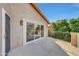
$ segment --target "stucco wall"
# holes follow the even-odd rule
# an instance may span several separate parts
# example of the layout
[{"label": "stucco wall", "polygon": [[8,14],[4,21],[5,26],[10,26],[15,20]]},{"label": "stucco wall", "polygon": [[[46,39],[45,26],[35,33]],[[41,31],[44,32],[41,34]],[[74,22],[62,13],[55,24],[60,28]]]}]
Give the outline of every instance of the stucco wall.
[{"label": "stucco wall", "polygon": [[[23,45],[23,26],[20,26],[20,20],[21,20],[24,18],[27,20],[31,21],[31,22],[34,22],[34,23],[40,23],[40,24],[43,24],[45,27],[44,27],[45,32],[44,33],[46,37],[48,35],[46,31],[47,31],[47,24],[46,21],[36,11],[30,4],[10,4],[11,5],[12,13],[14,17],[14,19],[12,20],[12,22],[11,22],[12,24],[11,27],[12,27],[12,34],[11,34],[11,39],[12,39],[11,45],[13,49],[14,47],[21,46]],[[16,42],[16,43],[15,42]],[[15,44],[14,43],[15,43]]]},{"label": "stucco wall", "polygon": [[1,22],[1,15],[2,17],[1,12],[1,5],[0,7],[0,54],[1,56],[1,52],[2,48],[1,50],[2,46],[2,42],[1,37],[2,39],[1,30],[1,24],[2,20]]},{"label": "stucco wall", "polygon": [[79,33],[77,33],[77,46],[79,49]]},{"label": "stucco wall", "polygon": [[36,13],[38,12],[29,4],[0,4],[0,50],[1,48],[1,9],[4,8],[9,16],[10,16],[10,38],[11,44],[10,42],[11,46],[12,49],[20,46],[23,46],[23,26],[20,26],[20,20],[22,20],[24,18],[26,20],[32,21],[33,23],[37,23],[45,25],[44,26],[44,36],[48,36],[48,25],[46,21],[38,14],[40,13]]},{"label": "stucco wall", "polygon": [[77,47],[77,33],[73,32],[71,32],[71,44]]},{"label": "stucco wall", "polygon": [[71,32],[71,44],[77,47],[78,49],[79,47],[79,33],[75,32]]},{"label": "stucco wall", "polygon": [[2,9],[3,7],[6,11],[6,12],[10,17],[11,19],[11,11],[10,13],[11,8],[10,8],[9,4],[4,4],[0,3],[0,55],[2,55]]}]

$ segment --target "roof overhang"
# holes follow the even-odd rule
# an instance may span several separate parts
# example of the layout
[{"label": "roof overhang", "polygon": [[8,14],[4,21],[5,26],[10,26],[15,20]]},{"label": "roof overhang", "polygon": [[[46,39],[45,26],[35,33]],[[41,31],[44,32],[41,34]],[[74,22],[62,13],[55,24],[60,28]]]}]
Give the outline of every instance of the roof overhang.
[{"label": "roof overhang", "polygon": [[49,25],[50,23],[41,11],[36,5],[35,3],[30,3],[35,10],[39,13],[42,18],[44,18],[45,22],[46,21]]}]

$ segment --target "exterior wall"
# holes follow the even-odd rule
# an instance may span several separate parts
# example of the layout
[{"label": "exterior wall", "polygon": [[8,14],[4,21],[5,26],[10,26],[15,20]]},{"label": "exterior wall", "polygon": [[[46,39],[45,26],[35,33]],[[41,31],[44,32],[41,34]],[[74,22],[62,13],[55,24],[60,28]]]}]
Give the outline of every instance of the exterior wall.
[{"label": "exterior wall", "polygon": [[72,32],[71,35],[71,44],[77,47],[77,33]]},{"label": "exterior wall", "polygon": [[79,33],[73,33],[75,32],[71,33],[71,44],[77,47],[78,49],[79,47]]},{"label": "exterior wall", "polygon": [[77,33],[77,46],[79,49],[79,33]]},{"label": "exterior wall", "polygon": [[[2,55],[2,8],[4,8],[5,9],[7,14],[10,16],[11,19],[11,14],[10,9],[11,11],[9,4],[4,4],[0,3],[0,55]],[[9,13],[7,13],[7,12],[8,12]]]},{"label": "exterior wall", "polygon": [[2,29],[2,24],[1,17],[2,19],[1,10],[1,5],[0,8],[0,55],[1,57],[1,53],[2,49],[1,50],[2,46],[2,39],[1,41],[2,35],[1,36]]},{"label": "exterior wall", "polygon": [[[20,46],[23,46],[23,26],[20,26],[20,19],[21,21],[24,17],[25,20],[33,21],[31,22],[42,24],[44,25],[44,35],[45,37],[48,36],[48,31],[47,33],[48,29],[48,24],[47,23],[39,14],[30,4],[0,4],[0,13],[1,11],[1,9],[4,8],[9,16],[10,16],[10,38],[11,44],[10,42],[11,46],[12,49]],[[1,44],[1,36],[2,38],[1,34],[2,30],[1,32],[1,25],[2,27],[1,23],[1,12],[0,14],[0,49],[2,45]],[[0,50],[1,52],[1,48]]]},{"label": "exterior wall", "polygon": [[[12,13],[14,17],[12,18],[14,18],[11,23],[12,23],[11,28],[12,26],[11,30],[12,28],[11,41],[12,39],[11,44],[12,49],[13,48],[18,46],[22,46],[23,44],[23,26],[20,26],[20,19],[21,21],[24,17],[26,21],[27,20],[28,20],[35,23],[39,23],[44,25],[45,26],[44,29],[45,30],[44,35],[47,36],[48,35],[46,31],[47,31],[47,26],[48,24],[46,22],[36,11],[30,4],[10,4],[12,11]],[[13,44],[14,42],[15,44]],[[17,43],[15,43],[15,42],[16,42]]]}]

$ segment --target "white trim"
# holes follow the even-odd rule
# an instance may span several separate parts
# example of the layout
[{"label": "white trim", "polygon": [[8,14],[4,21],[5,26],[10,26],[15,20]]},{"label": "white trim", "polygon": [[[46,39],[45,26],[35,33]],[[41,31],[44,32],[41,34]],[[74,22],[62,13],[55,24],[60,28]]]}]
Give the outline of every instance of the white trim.
[{"label": "white trim", "polygon": [[23,45],[27,44],[26,43],[26,21],[27,20],[23,19]]},{"label": "white trim", "polygon": [[32,40],[33,41],[26,42],[26,44],[32,43],[38,41],[43,38],[46,38],[44,37],[40,37],[40,38]]},{"label": "white trim", "polygon": [[6,10],[5,12],[4,8],[2,8],[2,56],[5,56],[5,16]]}]

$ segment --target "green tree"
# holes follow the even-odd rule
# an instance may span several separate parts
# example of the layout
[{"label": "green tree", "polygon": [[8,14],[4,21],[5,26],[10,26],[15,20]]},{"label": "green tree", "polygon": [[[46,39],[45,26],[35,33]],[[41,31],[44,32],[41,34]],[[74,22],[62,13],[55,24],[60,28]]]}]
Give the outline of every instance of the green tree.
[{"label": "green tree", "polygon": [[70,18],[69,25],[72,33],[73,32],[79,32],[79,18],[76,19],[72,18],[71,20]]},{"label": "green tree", "polygon": [[70,30],[69,25],[66,19],[61,19],[63,20],[58,20],[54,23],[51,24],[53,25],[55,30],[58,31],[65,32],[69,32]]}]

